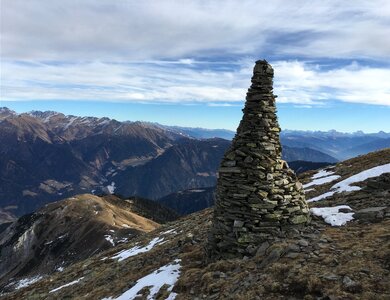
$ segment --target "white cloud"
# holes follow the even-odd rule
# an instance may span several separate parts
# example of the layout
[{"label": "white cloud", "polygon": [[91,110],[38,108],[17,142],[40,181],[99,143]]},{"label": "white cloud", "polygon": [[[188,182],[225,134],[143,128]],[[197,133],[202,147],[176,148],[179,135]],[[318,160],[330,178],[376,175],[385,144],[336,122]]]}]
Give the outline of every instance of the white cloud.
[{"label": "white cloud", "polygon": [[388,41],[390,34],[390,2],[386,0],[367,1],[357,0],[350,4],[334,0],[319,1],[297,0],[279,0],[273,1],[257,0],[235,1],[181,1],[165,0],[155,1],[117,0],[85,0],[81,1],[71,0],[64,1],[56,0],[1,0],[1,31],[2,54],[4,58],[12,59],[65,60],[111,60],[178,59],[200,56],[209,57],[240,55],[287,55],[307,57],[339,57],[354,58],[367,57],[385,60],[389,58],[390,48]]},{"label": "white cloud", "polygon": [[[389,62],[390,54],[390,1],[384,0],[369,1],[357,0],[351,5],[336,0],[316,1],[295,0],[197,1],[185,1],[85,0],[81,1],[71,0],[1,0],[1,99],[8,100],[50,99],[151,102],[206,103],[211,106],[234,105],[244,100],[255,58],[274,57],[275,79],[275,92],[280,102],[309,106],[325,104],[330,100],[383,105],[390,105],[388,79],[390,75]],[[344,62],[336,66],[325,66],[334,59]],[[345,59],[369,62],[345,64]]]},{"label": "white cloud", "polygon": [[390,69],[373,67],[362,66],[356,63],[343,67],[339,67],[328,70],[324,70],[319,66],[297,61],[283,61],[274,63],[276,84],[275,90],[280,94],[279,101],[287,103],[308,104],[320,104],[330,100],[338,100],[346,102],[373,104],[390,106],[390,87],[384,79],[390,77]]},{"label": "white cloud", "polygon": [[[32,64],[7,62],[3,63],[2,98],[6,100],[57,99],[75,100],[130,101],[149,103],[153,102],[180,103],[205,103],[211,106],[221,106],[234,105],[244,100],[249,84],[254,60],[249,59],[230,64],[228,70],[218,63],[199,63],[192,59],[191,63],[176,61],[120,64],[116,63],[98,62],[55,64],[34,63]],[[390,88],[385,78],[390,78],[390,69],[365,66],[355,63],[342,67],[324,68],[317,64],[298,61],[273,61],[275,72],[275,93],[279,96],[277,101],[284,103],[293,103],[303,105],[320,105],[329,101],[338,100],[346,102],[364,103],[390,106]]]},{"label": "white cloud", "polygon": [[245,98],[245,86],[243,82],[247,83],[239,72],[215,71],[208,69],[193,69],[187,61],[183,63],[177,62],[174,67],[172,62],[164,63],[160,61],[156,63],[138,63],[124,64],[96,62],[92,62],[73,64],[24,64],[8,62],[3,62],[2,98],[6,100],[50,99],[122,101],[169,102],[202,102],[237,101]]}]

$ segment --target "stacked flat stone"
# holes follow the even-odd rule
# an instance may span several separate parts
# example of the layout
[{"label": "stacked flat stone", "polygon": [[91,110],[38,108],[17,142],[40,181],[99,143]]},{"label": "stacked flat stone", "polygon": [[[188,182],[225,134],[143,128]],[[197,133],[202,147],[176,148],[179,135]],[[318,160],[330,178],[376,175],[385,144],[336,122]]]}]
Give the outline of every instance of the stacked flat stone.
[{"label": "stacked flat stone", "polygon": [[263,243],[286,236],[286,232],[301,227],[310,221],[310,216],[301,183],[297,179],[295,174],[281,158],[281,146],[279,138],[280,129],[276,116],[275,97],[273,93],[273,68],[264,60],[256,62],[252,79],[252,84],[247,93],[244,114],[230,148],[225,154],[219,169],[219,176],[217,185],[216,200],[213,223],[209,238],[209,248],[211,256],[221,258],[240,257],[254,254],[257,247]]}]

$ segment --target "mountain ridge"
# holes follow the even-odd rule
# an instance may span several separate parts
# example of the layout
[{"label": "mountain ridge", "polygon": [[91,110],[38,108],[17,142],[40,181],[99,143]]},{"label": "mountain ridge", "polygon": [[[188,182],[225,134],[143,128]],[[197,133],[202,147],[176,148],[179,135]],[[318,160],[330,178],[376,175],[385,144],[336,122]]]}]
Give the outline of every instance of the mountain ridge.
[{"label": "mountain ridge", "polygon": [[[210,139],[198,139],[181,132],[177,132],[170,128],[166,129],[147,122],[120,122],[106,118],[68,116],[52,111],[17,114],[3,107],[0,111],[0,208],[4,213],[0,215],[6,222],[11,214],[19,216],[36,210],[46,203],[86,192],[98,194],[118,193],[125,196],[137,196],[155,199],[183,189],[208,187],[215,184],[217,168],[224,152],[231,142],[218,138]],[[315,150],[286,147],[284,155],[293,160],[309,157],[313,160],[325,160],[333,162],[337,160]]]}]

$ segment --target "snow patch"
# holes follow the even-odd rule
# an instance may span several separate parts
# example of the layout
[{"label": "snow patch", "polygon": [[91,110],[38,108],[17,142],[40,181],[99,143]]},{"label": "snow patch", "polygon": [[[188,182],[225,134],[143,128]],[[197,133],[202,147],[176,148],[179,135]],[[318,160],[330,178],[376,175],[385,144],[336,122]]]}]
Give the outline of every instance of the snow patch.
[{"label": "snow patch", "polygon": [[313,202],[321,200],[331,196],[337,193],[356,191],[361,190],[361,188],[357,186],[351,186],[352,184],[364,181],[370,178],[377,177],[385,173],[390,173],[390,163],[388,164],[382,165],[363,171],[337,183],[331,187],[331,191],[310,199],[306,202]]},{"label": "snow patch", "polygon": [[27,287],[32,284],[36,282],[37,282],[43,278],[43,276],[38,275],[30,278],[25,278],[17,282],[15,286],[15,290],[16,290]]},{"label": "snow patch", "polygon": [[124,250],[111,257],[111,259],[118,259],[118,261],[122,261],[130,257],[143,253],[147,252],[154,248],[156,245],[163,244],[164,242],[164,238],[157,237],[157,238],[152,239],[149,243],[149,244],[143,247],[136,246],[130,249],[126,250]]},{"label": "snow patch", "polygon": [[196,193],[204,192],[206,190],[202,189],[191,189],[193,190],[189,190],[189,192]]},{"label": "snow patch", "polygon": [[103,118],[98,120],[101,121],[96,125],[104,126],[102,125],[106,125],[110,123],[110,120],[108,119]]},{"label": "snow patch", "polygon": [[362,188],[355,186],[350,186],[351,184],[364,181],[367,179],[374,177],[377,177],[385,173],[390,173],[390,163],[388,164],[382,165],[363,171],[344,180],[334,185],[332,188],[336,188],[340,189],[344,191],[352,191],[359,190]]},{"label": "snow patch", "polygon": [[112,182],[111,185],[107,185],[106,188],[107,188],[109,193],[112,194],[114,194],[115,188],[116,190],[115,183],[116,182]]},{"label": "snow patch", "polygon": [[58,237],[57,238],[57,239],[61,239],[65,238],[68,234],[69,233],[66,233]]},{"label": "snow patch", "polygon": [[106,235],[104,236],[106,240],[112,244],[112,246],[116,246],[115,245],[114,241],[111,235]]},{"label": "snow patch", "polygon": [[175,229],[173,229],[175,228],[171,229],[161,233],[161,235],[164,235],[172,233],[176,234],[177,233]]},{"label": "snow patch", "polygon": [[337,192],[335,191],[329,191],[331,192],[327,192],[318,196],[307,200],[308,203],[313,202],[319,201],[332,196]]},{"label": "snow patch", "polygon": [[66,124],[65,125],[63,129],[66,130],[72,125],[77,118],[78,117],[70,117],[68,123]]},{"label": "snow patch", "polygon": [[336,175],[329,175],[331,176],[322,177],[314,180],[308,183],[303,185],[304,190],[305,189],[312,186],[316,185],[320,185],[331,182],[341,177],[342,176]]},{"label": "snow patch", "polygon": [[119,244],[123,243],[128,242],[128,238],[123,238],[121,239],[116,241],[117,244]]},{"label": "snow patch", "polygon": [[329,176],[334,174],[336,173],[332,171],[328,171],[323,169],[320,170],[310,178],[315,179]]},{"label": "snow patch", "polygon": [[[167,291],[171,292],[180,275],[180,259],[176,259],[170,264],[163,266],[157,270],[152,273],[140,278],[137,282],[132,288],[125,292],[117,298],[105,298],[102,300],[123,300],[134,299],[143,288],[148,287],[149,289],[149,294],[146,299],[150,300],[155,299],[155,297],[163,285],[168,285]],[[176,293],[170,293],[167,299],[175,299],[177,295]]]},{"label": "snow patch", "polygon": [[310,210],[314,215],[322,217],[326,223],[330,224],[332,226],[340,226],[344,225],[349,221],[353,220],[353,212],[349,213],[347,213],[339,212],[340,209],[348,209],[352,211],[352,210],[349,206],[345,205],[339,205],[341,206],[329,207],[315,208],[311,208]]},{"label": "snow patch", "polygon": [[76,280],[61,286],[50,291],[48,292],[51,293],[55,292],[63,288],[76,284],[81,281],[84,277],[82,277]]},{"label": "snow patch", "polygon": [[213,176],[213,174],[212,173],[204,172],[197,172],[196,175],[199,176],[206,177]]}]

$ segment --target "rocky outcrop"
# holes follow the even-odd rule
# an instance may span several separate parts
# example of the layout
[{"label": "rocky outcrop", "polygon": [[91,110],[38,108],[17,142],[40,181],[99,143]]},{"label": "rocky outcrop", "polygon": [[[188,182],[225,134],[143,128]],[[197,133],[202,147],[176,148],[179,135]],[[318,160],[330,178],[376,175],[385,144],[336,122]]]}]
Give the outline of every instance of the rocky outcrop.
[{"label": "rocky outcrop", "polygon": [[298,182],[295,174],[281,158],[281,147],[279,139],[280,130],[276,116],[275,97],[273,93],[273,68],[265,61],[257,61],[254,70],[251,86],[247,93],[244,115],[231,146],[223,158],[219,171],[214,218],[209,240],[210,254],[216,257],[233,257],[254,254],[259,244],[283,236],[293,228],[309,222],[309,213],[301,183]]}]

